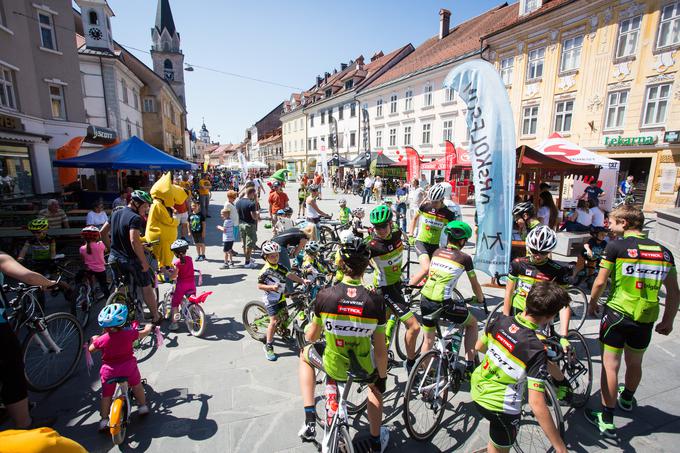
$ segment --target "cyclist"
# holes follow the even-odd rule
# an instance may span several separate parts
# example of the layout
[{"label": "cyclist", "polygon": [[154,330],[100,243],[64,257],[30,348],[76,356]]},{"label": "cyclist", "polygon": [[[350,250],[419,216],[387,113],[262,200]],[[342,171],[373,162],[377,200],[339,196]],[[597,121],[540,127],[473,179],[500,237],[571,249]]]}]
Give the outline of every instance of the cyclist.
[{"label": "cyclist", "polygon": [[429,270],[430,262],[432,256],[439,247],[441,233],[446,224],[447,224],[455,219],[455,214],[444,206],[445,189],[441,184],[436,184],[429,188],[427,194],[428,200],[421,204],[418,211],[412,219],[409,231],[409,235],[413,238],[416,225],[418,225],[418,234],[415,238],[415,248],[420,266],[420,270],[412,275],[409,284],[414,285],[418,284],[427,274]]},{"label": "cyclist", "polygon": [[[526,246],[527,256],[514,259],[511,263],[503,304],[503,314],[508,317],[525,310],[527,297],[533,285],[541,281],[552,281],[564,287],[569,286],[570,273],[568,268],[560,265],[550,258],[550,253],[557,244],[557,235],[549,226],[539,225],[530,231],[526,238]],[[557,396],[559,400],[565,400],[570,392],[568,382],[559,368],[550,363],[548,367],[557,387]],[[571,312],[568,305],[559,312],[560,320],[560,343],[565,350],[570,347],[567,337]]]},{"label": "cyclist", "polygon": [[403,232],[393,223],[393,213],[387,205],[378,205],[370,212],[369,219],[374,228],[373,234],[369,237],[367,242],[370,254],[370,260],[374,269],[373,278],[373,285],[383,297],[387,306],[396,317],[406,326],[405,341],[407,359],[404,365],[409,373],[415,362],[417,338],[420,332],[420,325],[404,298],[401,280],[403,251]]},{"label": "cyclist", "polygon": [[[644,215],[641,210],[630,205],[623,205],[610,212],[610,229],[623,239],[610,242],[606,248],[600,271],[592,288],[588,312],[594,314],[597,310],[597,303],[606,284],[607,278],[611,278],[611,292],[601,319],[599,339],[603,346],[601,380],[601,395],[602,409],[585,411],[586,418],[597,427],[602,435],[609,438],[616,438],[616,430],[613,419],[615,405],[625,411],[631,411],[635,405],[634,394],[641,380],[643,355],[651,340],[653,330],[663,335],[670,335],[680,302],[677,274],[673,256],[669,250],[656,242],[646,238],[642,233]],[[663,284],[666,290],[665,308],[661,322],[654,326],[659,314],[659,291]],[[617,386],[621,357],[625,353],[626,370],[624,386]]]},{"label": "cyclist", "polygon": [[264,291],[263,300],[268,315],[270,319],[266,334],[266,340],[264,348],[266,358],[270,361],[277,361],[277,356],[273,349],[273,337],[279,320],[278,315],[279,312],[286,309],[286,300],[284,290],[287,278],[299,284],[305,284],[309,283],[290,271],[290,269],[279,263],[279,255],[281,251],[281,247],[278,243],[271,241],[266,241],[262,246],[262,252],[265,262],[265,264],[258,276],[258,289]]},{"label": "cyclist", "polygon": [[18,262],[23,262],[28,254],[32,263],[38,271],[46,271],[56,255],[56,243],[55,239],[47,235],[47,231],[49,226],[47,218],[38,218],[31,220],[28,224],[28,228],[34,236],[30,239],[26,240],[17,258]]},{"label": "cyclist", "polygon": [[[338,283],[342,281],[344,277],[344,273],[340,265],[341,259],[341,254],[339,248],[336,252],[334,259],[334,263],[336,267],[336,272],[334,276],[334,283]],[[351,244],[355,242],[356,236],[354,235],[352,230],[344,230],[339,233],[339,242],[341,246],[345,244]]]},{"label": "cyclist", "polygon": [[526,392],[529,405],[544,432],[557,452],[567,452],[566,447],[550,415],[544,394],[544,383],[548,376],[547,367],[548,362],[545,347],[538,337],[536,332],[539,326],[549,323],[558,312],[568,305],[569,295],[564,289],[552,282],[542,281],[533,285],[526,298],[526,303],[521,312],[513,316],[500,315],[491,320],[483,336],[477,343],[476,349],[485,354],[482,364],[474,370],[471,382],[471,396],[479,413],[490,421],[487,452],[508,452],[514,443],[517,435],[522,403]]},{"label": "cyclist", "polygon": [[101,240],[100,230],[94,226],[87,226],[81,230],[81,236],[86,243],[79,248],[79,251],[84,267],[88,274],[81,274],[88,278],[92,276],[97,279],[100,289],[106,299],[110,294],[106,271],[105,250],[105,245]]},{"label": "cyclist", "polygon": [[347,202],[345,198],[341,198],[338,202],[340,209],[338,218],[340,222],[344,225],[349,224],[350,220],[352,216],[352,212],[347,206]]},{"label": "cyclist", "polygon": [[144,222],[143,217],[147,216],[152,199],[148,193],[140,190],[134,190],[130,202],[127,207],[119,209],[112,213],[110,220],[102,228],[101,233],[103,240],[108,241],[110,231],[111,237],[109,260],[114,275],[114,279],[131,277],[134,284],[142,290],[144,300],[153,317],[153,323],[157,324],[162,320],[158,309],[156,297],[152,286],[153,282],[152,272],[145,254],[141,236],[144,229]]},{"label": "cyclist", "polygon": [[171,244],[170,248],[176,257],[173,261],[173,270],[170,278],[176,281],[174,291],[171,302],[171,310],[170,317],[171,323],[169,327],[169,331],[176,331],[179,327],[178,323],[179,317],[178,311],[182,301],[185,296],[196,294],[196,287],[194,275],[195,272],[192,258],[186,254],[190,244],[185,240],[181,238],[176,240]]},{"label": "cyclist", "polygon": [[[461,251],[466,242],[472,235],[472,229],[467,223],[460,221],[452,221],[445,226],[444,231],[447,238],[447,246],[436,250],[432,258],[427,279],[421,291],[421,313],[425,315],[435,312],[440,308],[442,304],[451,305],[453,297],[453,291],[460,277],[466,272],[477,301],[484,302],[484,296],[474,270],[472,259],[469,255]],[[465,326],[465,350],[467,370],[471,373],[474,366],[475,346],[477,339],[477,329],[478,321],[468,310],[465,304],[457,304],[448,311],[453,314],[455,319],[449,319]],[[435,338],[435,324],[427,321],[423,320],[424,339],[421,350],[422,355],[431,349]]]},{"label": "cyclist", "polygon": [[534,205],[530,202],[527,201],[518,203],[513,207],[514,229],[519,236],[518,239],[525,240],[529,232],[541,224],[540,220],[536,218]]},{"label": "cyclist", "polygon": [[590,274],[599,264],[607,244],[606,238],[608,231],[603,227],[591,227],[590,233],[592,237],[583,245],[583,249],[578,259],[573,271],[572,278],[576,279],[579,273],[586,267],[588,268]]},{"label": "cyclist", "polygon": [[303,275],[315,278],[320,275],[328,274],[328,270],[320,258],[319,254],[321,247],[317,241],[308,241],[304,248],[305,253],[301,267]]},{"label": "cyclist", "polygon": [[363,219],[365,215],[365,211],[361,206],[352,210],[352,221],[351,219],[352,232],[355,237],[362,238],[368,233],[368,229],[364,227],[363,223]]},{"label": "cyclist", "polygon": [[[387,374],[387,352],[385,338],[385,305],[382,297],[370,292],[362,286],[361,279],[369,261],[369,249],[361,239],[355,238],[352,242],[343,244],[340,250],[340,266],[345,275],[339,284],[321,290],[316,297],[313,308],[313,319],[305,335],[307,340],[314,343],[304,348],[300,356],[299,376],[306,420],[298,434],[303,440],[311,441],[315,440],[315,368],[323,368],[331,380],[346,381],[351,361],[350,357],[355,356],[364,372],[368,373],[374,381],[369,385],[368,400],[368,416],[370,427],[372,452],[383,452],[388,444],[389,430],[382,426],[382,396],[385,390]],[[326,342],[318,342],[323,331]]]}]

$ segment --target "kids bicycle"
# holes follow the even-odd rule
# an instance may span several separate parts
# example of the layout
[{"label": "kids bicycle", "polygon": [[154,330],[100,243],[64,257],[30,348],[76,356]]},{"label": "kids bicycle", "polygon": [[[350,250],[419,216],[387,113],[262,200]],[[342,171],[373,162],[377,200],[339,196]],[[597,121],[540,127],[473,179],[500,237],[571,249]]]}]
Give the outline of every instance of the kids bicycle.
[{"label": "kids bicycle", "polygon": [[[127,378],[123,377],[115,377],[107,380],[107,384],[116,384],[116,388],[112,400],[109,416],[109,429],[114,445],[121,445],[125,440],[128,426],[130,422],[130,417],[132,410],[131,401],[133,397],[132,390],[129,386]],[[147,382],[143,379],[142,384]]]},{"label": "kids bicycle", "polygon": [[[204,303],[213,291],[204,292],[199,295],[191,295],[183,297],[178,310],[179,319],[170,321],[184,321],[190,334],[196,337],[202,337],[205,333],[207,327],[206,316],[204,311],[200,304]],[[161,304],[160,311],[167,320],[171,316],[171,303],[176,287],[176,280],[172,285],[172,289],[165,294]]]}]

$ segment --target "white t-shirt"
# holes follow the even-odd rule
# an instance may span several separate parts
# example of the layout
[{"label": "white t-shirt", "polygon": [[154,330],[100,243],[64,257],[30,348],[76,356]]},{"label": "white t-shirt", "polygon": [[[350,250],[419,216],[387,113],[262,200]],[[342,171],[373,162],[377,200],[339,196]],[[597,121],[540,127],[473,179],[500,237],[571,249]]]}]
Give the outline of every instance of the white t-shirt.
[{"label": "white t-shirt", "polygon": [[549,226],[550,220],[550,210],[547,206],[543,206],[538,209],[537,216],[540,221],[542,218],[542,224],[548,226]]},{"label": "white t-shirt", "polygon": [[99,228],[105,224],[108,220],[108,216],[104,211],[97,213],[93,211],[89,211],[86,218],[86,225],[93,225]]},{"label": "white t-shirt", "polygon": [[589,211],[592,217],[592,226],[597,227],[604,227],[604,222],[605,216],[603,211],[598,207],[594,207],[589,210]]},{"label": "white t-shirt", "polygon": [[423,200],[425,195],[424,190],[420,187],[414,188],[409,191],[408,198],[408,204],[411,209],[418,209]]},{"label": "white t-shirt", "polygon": [[584,226],[590,226],[592,223],[593,217],[590,211],[588,210],[585,211],[581,209],[576,209],[577,217],[576,222]]},{"label": "white t-shirt", "polygon": [[364,184],[365,188],[372,188],[374,183],[373,179],[370,177],[366,177],[364,181]]},{"label": "white t-shirt", "polygon": [[229,212],[229,217],[233,224],[234,225],[239,225],[239,217],[238,212],[234,205],[235,204],[233,204],[227,200],[227,201],[224,206],[223,210]]},{"label": "white t-shirt", "polygon": [[377,190],[381,190],[383,185],[382,180],[376,180],[374,183],[374,188]]}]

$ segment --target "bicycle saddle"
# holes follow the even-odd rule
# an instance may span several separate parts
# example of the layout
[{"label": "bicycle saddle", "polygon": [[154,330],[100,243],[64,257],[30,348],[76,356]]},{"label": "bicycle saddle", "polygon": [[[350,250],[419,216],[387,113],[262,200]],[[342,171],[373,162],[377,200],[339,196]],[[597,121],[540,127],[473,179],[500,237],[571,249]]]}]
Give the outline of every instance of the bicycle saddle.
[{"label": "bicycle saddle", "polygon": [[425,315],[422,317],[423,321],[426,321],[434,323],[438,322],[441,317],[445,307],[442,304],[442,306],[432,313]]},{"label": "bicycle saddle", "polygon": [[127,382],[129,378],[125,377],[114,377],[109,379],[105,382],[108,384],[111,384]]},{"label": "bicycle saddle", "polygon": [[206,291],[208,292],[204,292],[199,295],[192,295],[188,297],[188,300],[192,303],[202,303],[214,292],[210,291]]}]

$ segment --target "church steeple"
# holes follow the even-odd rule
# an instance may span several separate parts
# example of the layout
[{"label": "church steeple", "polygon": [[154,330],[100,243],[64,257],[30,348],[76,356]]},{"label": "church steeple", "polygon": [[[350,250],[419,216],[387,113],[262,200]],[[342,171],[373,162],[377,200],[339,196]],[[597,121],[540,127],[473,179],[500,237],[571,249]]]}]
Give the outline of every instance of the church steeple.
[{"label": "church steeple", "polygon": [[157,11],[155,25],[151,30],[153,44],[151,49],[154,71],[162,77],[169,83],[184,105],[185,105],[185,90],[183,74],[184,60],[184,56],[181,50],[180,34],[177,32],[171,10],[169,0],[158,0]]}]

